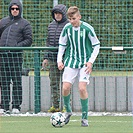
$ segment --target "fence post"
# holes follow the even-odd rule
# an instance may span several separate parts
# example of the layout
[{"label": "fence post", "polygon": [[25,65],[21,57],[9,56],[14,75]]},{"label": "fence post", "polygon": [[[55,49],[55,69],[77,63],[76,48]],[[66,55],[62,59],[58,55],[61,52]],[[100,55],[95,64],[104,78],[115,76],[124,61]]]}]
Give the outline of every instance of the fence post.
[{"label": "fence post", "polygon": [[57,5],[58,5],[58,0],[53,0],[53,7]]},{"label": "fence post", "polygon": [[37,113],[41,111],[41,103],[40,99],[41,101],[40,94],[41,96],[40,91],[40,50],[34,50],[34,81],[35,91],[34,89],[35,95],[35,102],[34,100],[35,108],[35,113]]},{"label": "fence post", "polygon": [[[20,1],[23,7],[23,0],[20,0]],[[22,17],[23,15],[23,9],[22,11]]]}]

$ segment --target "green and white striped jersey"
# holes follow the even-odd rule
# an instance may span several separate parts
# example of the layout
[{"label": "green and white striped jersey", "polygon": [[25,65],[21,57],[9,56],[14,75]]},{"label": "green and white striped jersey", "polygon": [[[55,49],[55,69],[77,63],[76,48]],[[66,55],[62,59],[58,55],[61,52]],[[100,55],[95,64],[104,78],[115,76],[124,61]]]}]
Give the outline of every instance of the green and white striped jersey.
[{"label": "green and white striped jersey", "polygon": [[88,62],[93,52],[95,46],[100,44],[99,40],[98,39],[92,26],[85,22],[81,21],[81,25],[77,28],[73,27],[70,23],[66,24],[61,33],[59,41],[59,45],[66,47],[65,54],[63,61],[65,66],[68,67],[75,68],[79,68],[83,67],[86,62]]}]

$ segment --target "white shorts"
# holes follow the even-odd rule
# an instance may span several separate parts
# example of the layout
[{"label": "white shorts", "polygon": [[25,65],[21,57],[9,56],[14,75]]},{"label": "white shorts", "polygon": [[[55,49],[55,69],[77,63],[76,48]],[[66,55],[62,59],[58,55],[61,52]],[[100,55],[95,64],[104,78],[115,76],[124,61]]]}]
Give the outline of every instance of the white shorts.
[{"label": "white shorts", "polygon": [[72,84],[74,83],[76,77],[78,77],[80,83],[81,82],[87,82],[88,85],[90,81],[89,80],[90,74],[86,74],[85,69],[87,68],[85,67],[81,68],[77,69],[78,68],[73,68],[65,67],[63,74],[63,77],[62,81],[64,82],[68,82]]}]

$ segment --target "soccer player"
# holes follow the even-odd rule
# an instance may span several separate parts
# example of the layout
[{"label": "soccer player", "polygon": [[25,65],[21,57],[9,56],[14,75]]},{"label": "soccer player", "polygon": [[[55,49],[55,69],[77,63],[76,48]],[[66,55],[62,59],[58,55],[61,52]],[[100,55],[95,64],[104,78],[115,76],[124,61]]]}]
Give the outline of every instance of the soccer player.
[{"label": "soccer player", "polygon": [[65,123],[67,124],[69,121],[72,114],[72,111],[70,103],[70,90],[74,82],[76,77],[78,76],[79,82],[79,88],[80,98],[82,110],[82,115],[81,126],[86,127],[89,125],[88,122],[88,99],[87,84],[89,84],[89,78],[92,71],[92,67],[95,60],[99,52],[100,47],[100,43],[96,35],[93,27],[89,24],[85,22],[81,21],[81,15],[79,10],[77,6],[73,6],[68,9],[67,14],[69,21],[69,23],[65,25],[65,26],[62,31],[59,40],[59,46],[58,53],[57,57],[58,69],[61,70],[64,68],[63,77],[63,82],[62,93],[64,101],[64,105],[66,109],[67,113],[66,114],[66,118]]}]

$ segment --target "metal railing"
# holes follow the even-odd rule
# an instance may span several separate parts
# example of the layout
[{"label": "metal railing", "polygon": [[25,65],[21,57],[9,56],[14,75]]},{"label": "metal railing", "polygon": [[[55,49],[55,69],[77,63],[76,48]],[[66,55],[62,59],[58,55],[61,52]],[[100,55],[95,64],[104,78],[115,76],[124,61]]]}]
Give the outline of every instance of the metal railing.
[{"label": "metal railing", "polygon": [[[14,50],[12,51],[17,50],[26,50],[24,51],[32,50],[34,55],[34,84],[35,88],[34,93],[35,94],[34,99],[35,97],[34,105],[35,109],[35,113],[37,113],[41,111],[41,100],[40,102],[41,96],[40,98],[41,94],[40,89],[41,91],[40,86],[41,83],[40,78],[40,67],[42,55],[39,54],[42,54],[42,51],[52,50],[56,50],[59,48],[55,47],[0,47],[0,51],[2,52],[3,51]],[[132,62],[133,52],[133,47],[101,47],[100,49],[100,53],[98,54],[102,53],[103,55],[102,51],[106,51],[104,52],[109,55],[111,53],[107,51],[112,51],[117,53],[114,54],[121,54],[123,55],[128,54],[128,57],[129,58],[125,58],[126,56],[122,59],[125,61],[129,60],[130,61],[126,62],[125,67],[127,64],[127,67],[129,62],[130,65],[129,66],[128,70],[126,67],[125,70],[126,72],[126,68],[128,71],[132,71],[132,67],[130,67],[131,66],[133,66],[133,60]],[[95,70],[98,71],[101,66],[102,65],[108,66],[108,64],[104,63],[103,64],[100,62],[100,60],[103,61],[101,57],[99,55],[99,60],[97,60],[95,64],[96,64]],[[110,63],[113,59],[114,60],[116,59],[109,56],[108,56],[107,60],[108,59]],[[128,51],[130,50],[130,53],[128,52],[127,53],[123,51]],[[117,70],[114,66],[113,71]],[[121,58],[119,58],[117,59],[120,60],[121,63]],[[116,61],[117,66],[118,65]],[[104,70],[105,69],[101,70],[104,71]],[[108,70],[109,72],[109,69]]]}]

